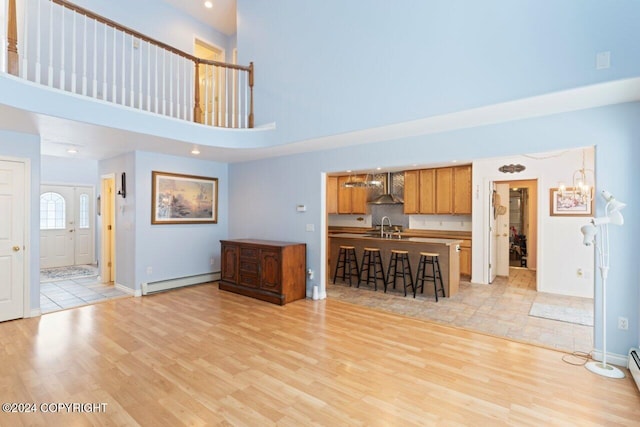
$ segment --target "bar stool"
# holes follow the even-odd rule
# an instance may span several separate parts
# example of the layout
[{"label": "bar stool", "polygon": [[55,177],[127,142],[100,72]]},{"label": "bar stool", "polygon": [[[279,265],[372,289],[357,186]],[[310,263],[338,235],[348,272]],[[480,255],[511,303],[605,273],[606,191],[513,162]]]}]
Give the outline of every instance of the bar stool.
[{"label": "bar stool", "polygon": [[[396,289],[396,281],[399,277],[403,279],[404,291],[404,296],[408,295],[406,290],[409,285],[414,293],[415,293],[413,278],[411,270],[411,267],[408,255],[408,251],[404,250],[391,250],[391,256],[387,272],[387,276],[385,284],[385,294],[389,284],[393,283],[393,288]],[[398,264],[401,264],[401,268],[398,270]],[[407,285],[407,275],[409,279],[409,283]]]},{"label": "bar stool", "polygon": [[[414,289],[414,299],[419,287],[424,294],[424,280],[433,281],[434,285],[434,290],[436,302],[438,302],[438,294],[441,290],[443,298],[445,294],[439,261],[439,254],[430,252],[420,252],[420,258],[416,276],[416,285]],[[427,265],[431,265],[433,275],[427,274]],[[439,281],[440,287],[438,290],[437,279]]]},{"label": "bar stool", "polygon": [[368,286],[373,280],[374,290],[377,291],[377,283],[378,279],[382,280],[384,285],[386,285],[384,274],[384,269],[379,248],[369,248],[365,247],[364,250],[361,265],[361,273],[357,287],[359,288],[361,280],[365,282]]},{"label": "bar stool", "polygon": [[[360,271],[358,265],[354,246],[340,246],[338,258],[333,278],[333,282],[335,285],[336,278],[340,277],[344,282],[348,277],[349,285],[352,286],[352,276],[355,275],[359,284]],[[342,274],[338,277],[338,270],[342,268]]]}]

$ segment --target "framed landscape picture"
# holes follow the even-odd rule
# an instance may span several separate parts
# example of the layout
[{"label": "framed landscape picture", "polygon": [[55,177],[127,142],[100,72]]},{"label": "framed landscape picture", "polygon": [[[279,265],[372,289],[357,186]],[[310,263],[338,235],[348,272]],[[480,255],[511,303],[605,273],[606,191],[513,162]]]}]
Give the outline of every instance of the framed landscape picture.
[{"label": "framed landscape picture", "polygon": [[593,199],[592,195],[588,199],[590,200],[584,200],[576,195],[577,192],[575,188],[571,187],[563,191],[558,188],[550,188],[550,216],[593,216]]},{"label": "framed landscape picture", "polygon": [[194,224],[217,223],[217,195],[218,179],[207,177],[152,171],[152,224]]}]

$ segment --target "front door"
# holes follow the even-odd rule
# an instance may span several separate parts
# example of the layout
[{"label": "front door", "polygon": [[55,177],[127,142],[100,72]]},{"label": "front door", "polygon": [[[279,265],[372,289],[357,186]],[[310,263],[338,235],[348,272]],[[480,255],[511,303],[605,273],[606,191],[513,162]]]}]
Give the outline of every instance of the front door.
[{"label": "front door", "polygon": [[25,256],[25,219],[26,215],[25,202],[27,192],[25,186],[25,164],[21,162],[9,161],[0,161],[0,229],[0,321],[4,321],[24,317],[24,290],[25,284],[24,280]]},{"label": "front door", "polygon": [[496,277],[497,271],[497,235],[498,231],[497,226],[497,217],[498,201],[496,185],[495,183],[491,182],[489,192],[491,199],[489,206],[489,264],[488,268],[489,274],[489,283],[493,283]]},{"label": "front door", "polygon": [[40,230],[41,248],[40,268],[58,267],[81,264],[90,264],[94,262],[94,243],[93,188],[87,187],[42,185],[40,201]]}]

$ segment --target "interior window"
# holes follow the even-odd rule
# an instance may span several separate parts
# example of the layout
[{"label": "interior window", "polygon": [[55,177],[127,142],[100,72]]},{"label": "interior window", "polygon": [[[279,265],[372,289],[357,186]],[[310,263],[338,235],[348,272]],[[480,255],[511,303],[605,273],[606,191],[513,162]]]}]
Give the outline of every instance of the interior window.
[{"label": "interior window", "polygon": [[89,229],[89,196],[86,194],[81,194],[79,198],[79,228],[84,229]]}]

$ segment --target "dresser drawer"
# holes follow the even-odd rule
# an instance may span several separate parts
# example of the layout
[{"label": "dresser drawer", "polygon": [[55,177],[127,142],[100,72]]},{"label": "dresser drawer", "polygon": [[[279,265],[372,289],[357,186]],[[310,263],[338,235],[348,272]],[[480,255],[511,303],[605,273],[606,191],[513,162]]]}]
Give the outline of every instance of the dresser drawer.
[{"label": "dresser drawer", "polygon": [[253,259],[258,260],[259,250],[258,248],[250,247],[241,247],[240,250],[240,257],[243,258],[249,259]]},{"label": "dresser drawer", "polygon": [[253,261],[249,261],[241,260],[240,263],[240,271],[242,272],[256,274],[258,273],[258,263]]},{"label": "dresser drawer", "polygon": [[242,272],[240,272],[239,277],[239,284],[250,287],[254,288],[258,288],[259,286],[259,278],[257,275],[253,274],[249,274]]}]

